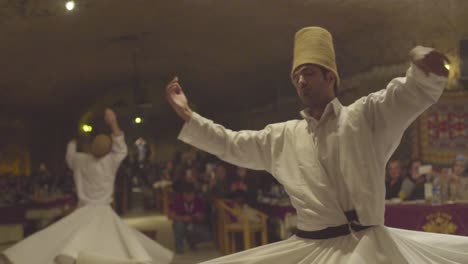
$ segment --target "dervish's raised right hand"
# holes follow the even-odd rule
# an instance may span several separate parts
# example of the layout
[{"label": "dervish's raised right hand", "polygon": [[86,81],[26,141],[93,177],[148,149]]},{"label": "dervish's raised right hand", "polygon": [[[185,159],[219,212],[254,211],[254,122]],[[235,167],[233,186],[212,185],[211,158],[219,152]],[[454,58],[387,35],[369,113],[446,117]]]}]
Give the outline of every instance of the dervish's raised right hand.
[{"label": "dervish's raised right hand", "polygon": [[166,97],[169,103],[175,111],[183,120],[187,122],[191,119],[192,111],[189,106],[187,98],[184,93],[180,85],[178,77],[174,77],[174,78],[166,87]]}]

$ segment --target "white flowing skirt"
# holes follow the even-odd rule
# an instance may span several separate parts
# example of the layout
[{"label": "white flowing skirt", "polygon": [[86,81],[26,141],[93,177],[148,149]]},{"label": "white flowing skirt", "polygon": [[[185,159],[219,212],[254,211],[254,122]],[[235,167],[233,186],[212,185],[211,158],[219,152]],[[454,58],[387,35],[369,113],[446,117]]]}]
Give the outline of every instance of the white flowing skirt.
[{"label": "white flowing skirt", "polygon": [[307,264],[365,264],[388,263],[403,264],[407,263],[414,264],[443,264],[468,263],[468,237],[412,231],[379,226],[345,236],[323,240],[304,239],[294,236],[286,240],[263,246],[204,262],[204,264],[250,264],[259,263],[286,264],[290,263]]},{"label": "white flowing skirt", "polygon": [[147,264],[151,263],[158,264],[167,264],[172,261],[173,253],[136,230],[125,224],[109,205],[87,205],[77,209],[69,215],[45,229],[34,234],[5,250],[2,254],[14,264],[62,264],[74,263],[79,254],[93,254],[101,256],[108,256],[116,259],[137,261],[137,263]]}]

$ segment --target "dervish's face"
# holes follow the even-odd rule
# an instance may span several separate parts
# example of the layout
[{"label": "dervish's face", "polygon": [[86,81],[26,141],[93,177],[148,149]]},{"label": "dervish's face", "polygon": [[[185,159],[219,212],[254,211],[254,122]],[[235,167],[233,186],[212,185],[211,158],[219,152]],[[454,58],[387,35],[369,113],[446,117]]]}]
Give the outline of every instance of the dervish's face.
[{"label": "dervish's face", "polygon": [[324,73],[321,68],[316,65],[310,64],[306,64],[299,67],[295,71],[293,75],[293,82],[296,88],[296,91],[300,99],[304,106],[311,108],[318,107],[324,107],[335,97],[334,90],[334,86],[335,78],[333,73],[331,72]]}]

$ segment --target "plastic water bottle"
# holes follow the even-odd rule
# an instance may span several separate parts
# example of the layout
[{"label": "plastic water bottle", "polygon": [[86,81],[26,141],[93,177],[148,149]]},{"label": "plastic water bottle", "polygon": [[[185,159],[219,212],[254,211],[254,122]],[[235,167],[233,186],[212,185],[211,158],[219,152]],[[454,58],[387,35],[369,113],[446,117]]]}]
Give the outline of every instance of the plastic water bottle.
[{"label": "plastic water bottle", "polygon": [[432,204],[435,205],[440,205],[442,201],[441,192],[441,187],[439,183],[434,182],[433,184],[432,193]]},{"label": "plastic water bottle", "polygon": [[426,182],[424,185],[424,190],[425,200],[426,204],[432,204],[433,192],[433,187],[432,182]]}]

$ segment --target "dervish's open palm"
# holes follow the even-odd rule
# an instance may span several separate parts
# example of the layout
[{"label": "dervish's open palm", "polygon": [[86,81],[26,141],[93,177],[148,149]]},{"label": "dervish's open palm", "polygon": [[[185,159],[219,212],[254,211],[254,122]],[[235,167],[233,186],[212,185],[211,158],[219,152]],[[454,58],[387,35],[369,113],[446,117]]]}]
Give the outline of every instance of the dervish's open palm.
[{"label": "dervish's open palm", "polygon": [[106,108],[104,112],[104,117],[105,123],[111,126],[117,123],[117,118],[115,113],[112,109],[108,108]]},{"label": "dervish's open palm", "polygon": [[179,83],[178,77],[175,77],[166,87],[166,96],[169,103],[179,116],[186,121],[190,121],[192,111],[189,107],[187,98],[184,93]]}]

